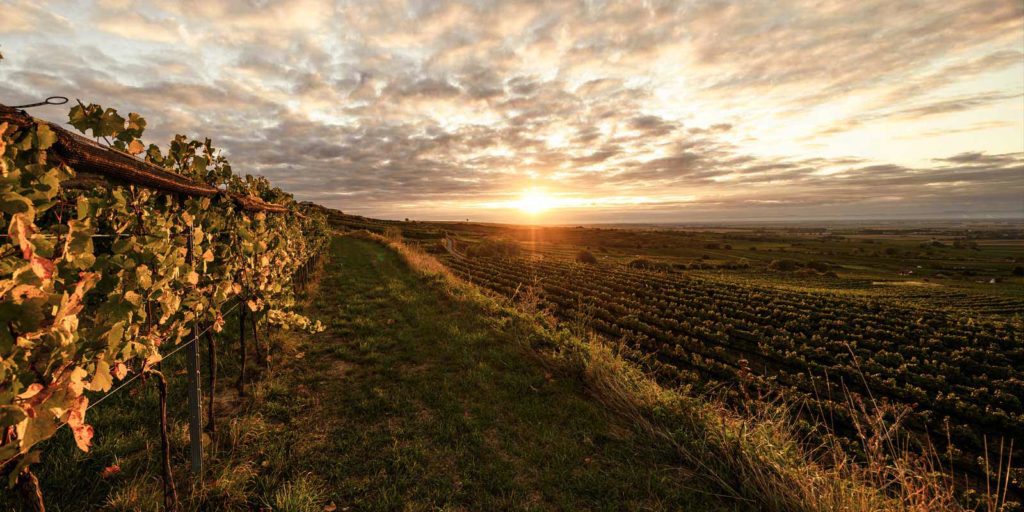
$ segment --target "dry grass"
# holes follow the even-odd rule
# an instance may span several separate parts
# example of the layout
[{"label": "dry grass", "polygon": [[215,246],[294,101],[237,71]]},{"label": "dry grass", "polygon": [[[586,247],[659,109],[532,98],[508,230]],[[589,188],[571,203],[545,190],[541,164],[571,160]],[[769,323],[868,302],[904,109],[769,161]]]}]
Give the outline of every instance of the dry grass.
[{"label": "dry grass", "polygon": [[[546,326],[528,289],[524,294],[524,308],[516,308],[455,277],[440,261],[399,241],[368,233],[354,234],[387,245],[400,254],[410,267],[422,274],[436,279],[450,291],[477,300],[485,310],[509,317],[525,343],[550,369],[579,377],[591,393],[610,410],[629,419],[651,438],[666,441],[676,449],[680,464],[701,473],[720,493],[750,503],[752,508],[779,511],[845,511],[856,512],[893,511],[924,512],[960,509],[951,477],[942,471],[936,456],[918,455],[901,440],[901,422],[906,414],[887,404],[862,405],[857,431],[867,457],[864,461],[854,461],[835,443],[822,442],[810,449],[793,421],[793,410],[781,404],[751,407],[741,413],[714,400],[683,395],[680,391],[665,389],[593,336],[584,336]],[[990,510],[999,510],[998,487]]]}]

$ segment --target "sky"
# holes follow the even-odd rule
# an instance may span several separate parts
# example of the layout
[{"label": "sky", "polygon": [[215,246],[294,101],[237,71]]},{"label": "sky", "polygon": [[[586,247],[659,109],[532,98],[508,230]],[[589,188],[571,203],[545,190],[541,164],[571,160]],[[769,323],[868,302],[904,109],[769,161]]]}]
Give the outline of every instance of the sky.
[{"label": "sky", "polygon": [[[264,175],[297,197],[356,214],[387,218],[553,223],[696,222],[829,219],[929,218],[967,219],[1024,218],[1024,4],[1019,0],[781,0],[628,2],[406,1],[246,0],[104,0],[92,1],[0,0],[0,102],[12,106],[58,94],[142,114],[149,122],[144,140],[165,146],[175,133],[212,138],[239,172]],[[67,106],[34,108],[32,114],[58,123],[67,121]]]}]

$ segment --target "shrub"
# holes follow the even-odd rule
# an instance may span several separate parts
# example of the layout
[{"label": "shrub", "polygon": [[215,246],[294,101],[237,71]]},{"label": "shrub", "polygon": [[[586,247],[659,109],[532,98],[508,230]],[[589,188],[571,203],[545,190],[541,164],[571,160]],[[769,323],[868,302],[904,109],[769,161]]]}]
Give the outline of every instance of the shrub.
[{"label": "shrub", "polygon": [[802,266],[798,261],[790,259],[782,259],[780,260],[773,260],[769,263],[768,268],[770,270],[777,271],[788,272],[796,270]]},{"label": "shrub", "polygon": [[831,266],[828,263],[819,261],[810,261],[805,264],[806,267],[820,273],[828,272]]},{"label": "shrub", "polygon": [[590,252],[585,250],[579,252],[576,256],[575,260],[579,263],[588,264],[597,264],[598,262],[597,258]]},{"label": "shrub", "polygon": [[466,252],[467,256],[474,257],[503,258],[510,258],[519,256],[521,252],[521,248],[519,244],[513,241],[498,239],[489,239],[482,240],[482,241],[467,248]]}]

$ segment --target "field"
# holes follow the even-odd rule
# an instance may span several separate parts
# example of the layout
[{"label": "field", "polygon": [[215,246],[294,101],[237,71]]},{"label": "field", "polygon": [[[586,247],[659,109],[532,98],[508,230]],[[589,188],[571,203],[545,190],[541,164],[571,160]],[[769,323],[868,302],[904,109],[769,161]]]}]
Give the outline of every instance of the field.
[{"label": "field", "polygon": [[986,453],[991,464],[1011,451],[1018,461],[1024,432],[1024,346],[1021,339],[1024,292],[1022,231],[1020,225],[926,225],[898,229],[881,226],[702,228],[541,228],[450,223],[387,223],[334,215],[335,225],[395,231],[437,253],[458,276],[514,300],[536,302],[556,320],[574,329],[595,331],[666,385],[689,387],[748,408],[751,396],[764,401],[784,401],[799,411],[805,430],[816,437],[835,434],[850,452],[866,456],[863,431],[877,415],[899,417],[916,449],[935,452],[956,471],[982,479]]}]

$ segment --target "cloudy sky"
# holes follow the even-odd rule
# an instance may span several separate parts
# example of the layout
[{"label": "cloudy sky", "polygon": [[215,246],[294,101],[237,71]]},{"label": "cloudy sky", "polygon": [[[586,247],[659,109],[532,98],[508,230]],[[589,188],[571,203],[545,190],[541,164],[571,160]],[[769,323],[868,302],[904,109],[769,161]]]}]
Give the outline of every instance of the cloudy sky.
[{"label": "cloudy sky", "polygon": [[[827,218],[971,218],[1024,217],[1024,4],[1019,0],[771,0],[630,2],[368,1],[280,0],[88,1],[0,0],[0,103],[18,104],[57,94],[143,114],[150,121],[147,142],[166,142],[174,132],[210,137],[227,152],[237,170],[264,175],[300,198],[359,214],[396,218],[555,222],[700,221]],[[65,106],[33,109],[39,117],[66,122]],[[550,208],[532,215],[522,210],[524,205]]]}]

